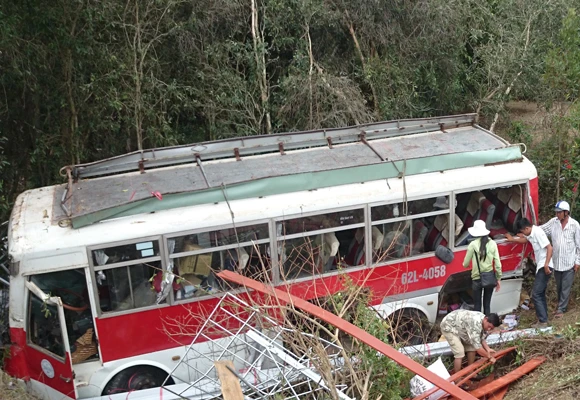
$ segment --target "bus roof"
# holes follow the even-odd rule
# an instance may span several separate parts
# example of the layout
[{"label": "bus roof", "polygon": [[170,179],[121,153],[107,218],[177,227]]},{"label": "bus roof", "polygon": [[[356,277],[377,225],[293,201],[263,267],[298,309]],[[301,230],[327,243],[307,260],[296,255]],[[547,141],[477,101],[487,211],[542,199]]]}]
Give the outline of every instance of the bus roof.
[{"label": "bus roof", "polygon": [[10,222],[9,243],[10,253],[14,260],[20,261],[26,258],[26,273],[67,266],[83,266],[88,263],[86,247],[168,234],[173,235],[181,232],[204,231],[219,227],[269,221],[269,219],[324,212],[333,209],[346,209],[362,207],[366,204],[382,204],[438,196],[454,191],[459,193],[484,188],[502,187],[529,181],[538,175],[532,163],[524,157],[521,162],[505,163],[414,175],[403,179],[378,180],[284,194],[189,206],[110,219],[76,229],[65,220],[57,221],[51,211],[61,200],[55,196],[56,186],[29,190],[21,194],[16,201]]},{"label": "bus roof", "polygon": [[69,183],[57,187],[53,213],[56,220],[70,219],[74,229],[107,219],[187,206],[259,197],[418,174],[521,160],[522,154],[519,145],[512,145],[475,124],[475,113],[457,116],[384,122],[337,129],[247,137],[137,152],[89,164],[64,167],[69,174]]}]

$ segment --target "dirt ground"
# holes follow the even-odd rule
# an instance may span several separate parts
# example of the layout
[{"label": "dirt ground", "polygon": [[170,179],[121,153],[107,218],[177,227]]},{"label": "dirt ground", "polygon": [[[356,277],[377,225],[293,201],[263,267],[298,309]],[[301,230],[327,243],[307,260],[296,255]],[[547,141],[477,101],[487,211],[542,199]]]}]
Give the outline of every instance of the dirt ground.
[{"label": "dirt ground", "polygon": [[[580,398],[580,280],[577,276],[574,286],[568,310],[562,319],[552,319],[557,304],[555,283],[553,278],[548,288],[548,299],[550,323],[553,329],[552,334],[522,340],[515,343],[519,346],[518,355],[521,360],[526,360],[538,355],[545,355],[548,360],[537,369],[511,386],[505,398],[507,400],[561,400],[576,399]],[[526,328],[536,321],[535,313],[532,309],[528,311],[522,310],[518,312],[520,316],[520,324],[517,328]],[[531,286],[531,279],[526,286]]]},{"label": "dirt ground", "polygon": [[[550,114],[541,106],[536,103],[521,101],[512,101],[507,103],[506,110],[509,115],[511,122],[520,122],[524,124],[533,135],[533,141],[532,145],[540,142],[545,139],[552,132],[550,127],[551,123]],[[570,103],[561,102],[554,105],[551,114],[560,115],[566,115],[571,105]],[[500,122],[497,128],[497,133],[502,134],[507,128],[507,124]]]}]

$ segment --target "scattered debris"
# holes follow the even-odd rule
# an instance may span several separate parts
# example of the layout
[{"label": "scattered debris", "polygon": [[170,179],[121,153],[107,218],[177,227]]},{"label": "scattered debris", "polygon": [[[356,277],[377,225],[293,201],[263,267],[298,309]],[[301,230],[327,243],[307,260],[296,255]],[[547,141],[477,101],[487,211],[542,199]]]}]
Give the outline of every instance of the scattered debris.
[{"label": "scattered debris", "polygon": [[474,400],[475,398],[463,390],[438,376],[412,359],[400,353],[395,349],[362,329],[335,315],[305,300],[273,287],[243,276],[231,271],[223,271],[217,274],[220,277],[229,281],[272,297],[280,303],[287,304],[291,304],[296,308],[303,310],[328,323],[329,323],[381,353],[400,365],[415,373],[448,393],[465,400]]},{"label": "scattered debris", "polygon": [[[311,366],[318,365],[312,353],[296,355],[283,345],[284,334],[290,334],[289,330],[279,325],[279,322],[265,314],[259,307],[252,306],[233,294],[227,292],[220,300],[192,341],[186,352],[172,372],[185,369],[197,378],[189,382],[180,381],[174,374],[167,377],[182,384],[177,387],[173,385],[163,387],[163,389],[176,395],[190,399],[210,399],[220,396],[223,390],[223,379],[228,369],[240,387],[245,399],[272,398],[284,393],[286,399],[300,399],[321,391],[335,391],[341,400],[353,400],[342,392],[344,387],[329,388],[319,374]],[[337,346],[321,338],[316,339],[324,344],[327,355],[335,369],[334,373],[339,371],[343,363],[338,360],[341,352]],[[202,349],[194,345],[201,341],[209,344]],[[230,368],[223,367],[225,362]],[[305,336],[312,336],[305,333],[300,333]]]},{"label": "scattered debris", "polygon": [[[486,368],[491,364],[488,359],[480,358],[480,359],[458,372],[446,379],[450,382],[455,382],[455,384],[459,386],[467,382],[467,381]],[[433,388],[424,392],[413,399],[414,400],[422,400],[427,399],[431,400],[430,396],[436,392],[438,388]],[[512,347],[499,351],[495,354],[495,359],[500,359],[511,352],[517,348],[515,347]]]},{"label": "scattered debris", "polygon": [[[436,357],[453,354],[446,340],[438,342],[404,347],[399,350],[400,352],[409,356],[410,357],[420,359]],[[549,334],[553,331],[551,327],[547,327],[545,328],[537,329],[533,328],[510,331],[506,331],[489,335],[486,339],[487,344],[491,346],[509,342],[522,337],[526,337],[535,336],[543,334]]]},{"label": "scattered debris", "polygon": [[[425,399],[429,400],[435,400],[440,398],[446,393],[441,390],[438,390],[433,384],[429,382],[417,375],[415,375],[410,382],[410,388],[412,396],[418,396],[428,391],[429,390],[434,389],[430,395]],[[443,363],[441,358],[439,357],[436,361],[429,366],[428,369],[439,376],[444,379],[449,380],[450,376],[448,371]]]},{"label": "scattered debris", "polygon": [[503,376],[495,380],[490,383],[476,389],[470,393],[475,397],[480,398],[484,396],[489,395],[506,386],[527,374],[536,368],[547,360],[546,357],[538,356],[525,363],[519,367]]},{"label": "scattered debris", "polygon": [[[468,393],[474,397],[480,399],[490,395],[493,399],[501,400],[507,391],[508,385],[519,379],[533,370],[547,360],[546,357],[540,356],[533,358],[527,362],[497,379],[493,373],[474,385],[469,384]],[[471,382],[470,380],[474,380],[475,375],[479,373],[491,365],[491,360],[482,358],[447,379],[447,380],[454,383],[458,386],[462,386]],[[447,398],[449,396],[436,388],[432,388],[411,400],[431,400],[443,398]],[[495,359],[501,358],[515,350],[517,347],[511,347],[495,353]]]}]

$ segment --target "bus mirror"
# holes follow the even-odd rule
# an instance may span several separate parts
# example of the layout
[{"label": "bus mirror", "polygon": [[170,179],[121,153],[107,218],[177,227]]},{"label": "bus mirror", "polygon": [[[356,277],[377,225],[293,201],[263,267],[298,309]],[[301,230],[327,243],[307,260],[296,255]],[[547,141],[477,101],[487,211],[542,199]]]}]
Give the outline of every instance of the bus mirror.
[{"label": "bus mirror", "polygon": [[10,264],[10,274],[12,277],[16,277],[19,273],[19,261],[12,261]]},{"label": "bus mirror", "polygon": [[440,245],[436,248],[435,254],[438,258],[446,264],[448,264],[452,262],[454,258],[454,254],[450,248]]}]

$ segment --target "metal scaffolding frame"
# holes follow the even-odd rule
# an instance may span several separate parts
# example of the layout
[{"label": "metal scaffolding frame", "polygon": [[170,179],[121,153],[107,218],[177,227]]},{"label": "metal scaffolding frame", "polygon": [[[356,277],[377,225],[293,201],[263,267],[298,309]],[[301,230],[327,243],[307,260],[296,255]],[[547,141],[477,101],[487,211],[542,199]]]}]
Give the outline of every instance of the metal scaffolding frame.
[{"label": "metal scaffolding frame", "polygon": [[[277,398],[282,399],[301,399],[320,391],[333,391],[341,400],[351,400],[344,392],[345,386],[329,387],[315,367],[319,362],[313,349],[304,349],[304,354],[295,354],[283,346],[285,336],[299,334],[284,327],[274,318],[266,314],[264,310],[250,304],[233,294],[227,292],[211,312],[181,359],[163,385],[164,390],[182,398],[191,399],[208,399],[221,398],[221,385],[215,363],[222,361],[232,361],[235,369],[227,368],[239,379],[245,399]],[[323,345],[325,356],[330,359],[334,375],[342,367],[341,348],[322,338],[304,333],[298,333]],[[193,378],[189,383],[178,377],[184,375],[184,370]],[[207,343],[203,350],[199,349],[198,343]],[[165,385],[171,378],[177,385]]]}]

